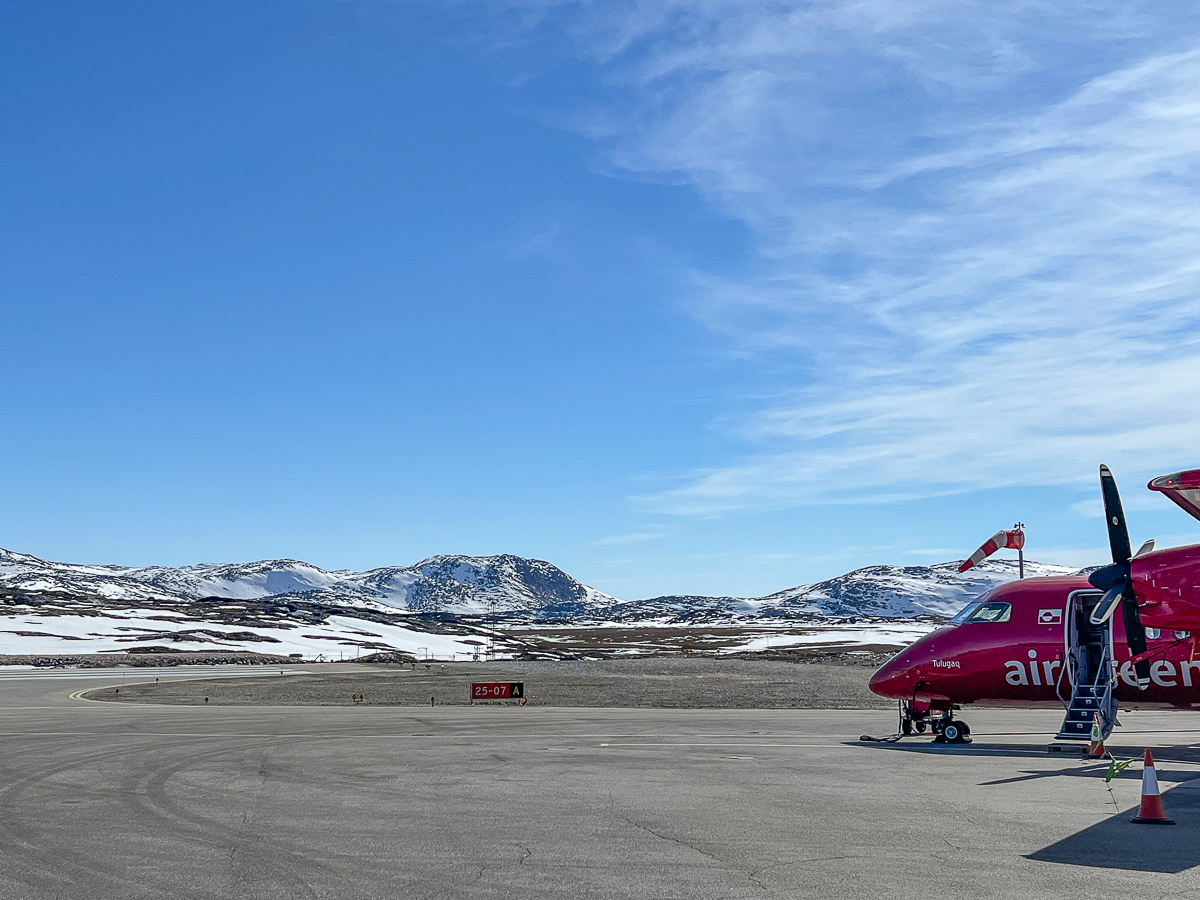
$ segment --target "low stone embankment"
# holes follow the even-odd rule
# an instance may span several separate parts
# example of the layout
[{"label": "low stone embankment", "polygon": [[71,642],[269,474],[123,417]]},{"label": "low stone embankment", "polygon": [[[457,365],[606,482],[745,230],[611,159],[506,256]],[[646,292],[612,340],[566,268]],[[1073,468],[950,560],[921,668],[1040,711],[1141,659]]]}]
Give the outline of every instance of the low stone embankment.
[{"label": "low stone embankment", "polygon": [[142,667],[163,667],[203,665],[274,665],[303,663],[302,659],[283,656],[237,651],[221,652],[143,652],[66,655],[22,655],[14,654],[0,655],[0,665],[30,665],[40,668],[70,667],[89,668]]}]

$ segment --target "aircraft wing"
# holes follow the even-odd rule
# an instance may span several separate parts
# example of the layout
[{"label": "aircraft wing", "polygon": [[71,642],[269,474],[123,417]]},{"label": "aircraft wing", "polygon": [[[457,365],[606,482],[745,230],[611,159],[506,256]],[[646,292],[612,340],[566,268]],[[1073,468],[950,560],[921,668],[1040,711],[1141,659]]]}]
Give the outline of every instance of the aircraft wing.
[{"label": "aircraft wing", "polygon": [[1148,488],[1163,494],[1194,518],[1200,521],[1200,469],[1194,469],[1155,478],[1149,482]]}]

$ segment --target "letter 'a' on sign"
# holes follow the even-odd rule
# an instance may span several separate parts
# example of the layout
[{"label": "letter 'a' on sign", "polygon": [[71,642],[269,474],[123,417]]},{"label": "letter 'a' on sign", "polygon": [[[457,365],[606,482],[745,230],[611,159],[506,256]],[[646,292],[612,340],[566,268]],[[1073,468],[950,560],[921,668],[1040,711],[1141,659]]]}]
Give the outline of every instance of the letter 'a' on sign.
[{"label": "letter 'a' on sign", "polygon": [[1040,609],[1038,615],[1038,624],[1049,625],[1055,625],[1062,624],[1063,609]]},{"label": "letter 'a' on sign", "polygon": [[509,683],[509,698],[524,698],[524,684],[519,682],[517,683]]}]

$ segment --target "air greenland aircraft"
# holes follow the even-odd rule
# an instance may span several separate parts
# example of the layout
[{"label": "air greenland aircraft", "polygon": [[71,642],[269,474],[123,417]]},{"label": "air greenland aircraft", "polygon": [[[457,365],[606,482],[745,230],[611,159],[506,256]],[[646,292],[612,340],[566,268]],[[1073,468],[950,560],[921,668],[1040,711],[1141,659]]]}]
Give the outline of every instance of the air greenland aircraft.
[{"label": "air greenland aircraft", "polygon": [[[953,715],[962,705],[1064,706],[1067,715],[1057,737],[1064,740],[1088,740],[1097,714],[1104,739],[1112,732],[1118,707],[1200,708],[1200,662],[1195,635],[1200,635],[1200,545],[1155,551],[1150,540],[1134,555],[1114,478],[1106,466],[1100,466],[1100,478],[1113,563],[1084,576],[1031,578],[1001,585],[981,595],[945,625],[917,641],[882,666],[869,681],[874,693],[901,701],[901,734],[922,733],[930,726],[940,740],[958,743],[971,740],[969,726]],[[1155,478],[1149,484],[1200,521],[1200,469]]]}]

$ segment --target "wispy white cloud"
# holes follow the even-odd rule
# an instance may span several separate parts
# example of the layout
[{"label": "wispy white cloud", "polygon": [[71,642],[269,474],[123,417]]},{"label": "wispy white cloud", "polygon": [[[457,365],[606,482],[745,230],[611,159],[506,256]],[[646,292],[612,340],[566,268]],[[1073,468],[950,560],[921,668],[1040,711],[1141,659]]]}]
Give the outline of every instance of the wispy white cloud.
[{"label": "wispy white cloud", "polygon": [[545,226],[530,229],[526,227],[510,237],[493,242],[492,246],[511,261],[532,258],[539,258],[557,261],[567,254],[563,247],[561,236],[562,228],[560,223],[556,222]]},{"label": "wispy white cloud", "polygon": [[653,540],[666,536],[666,531],[649,531],[608,536],[592,542],[594,546],[621,546]]},{"label": "wispy white cloud", "polygon": [[605,103],[579,126],[607,148],[615,165],[628,172],[689,182],[720,211],[745,223],[758,238],[758,261],[750,274],[688,273],[688,308],[745,356],[799,361],[797,384],[773,384],[776,401],[730,418],[749,448],[740,460],[682,474],[677,485],[642,499],[653,509],[681,514],[929,496],[995,486],[1091,481],[1098,461],[1137,477],[1193,464],[1200,441],[1200,302],[1200,26],[1183,5],[895,2],[661,2],[541,4],[541,21],[563,29],[606,81]]}]

